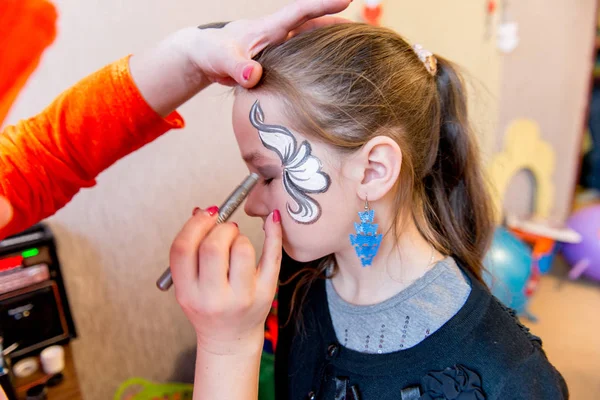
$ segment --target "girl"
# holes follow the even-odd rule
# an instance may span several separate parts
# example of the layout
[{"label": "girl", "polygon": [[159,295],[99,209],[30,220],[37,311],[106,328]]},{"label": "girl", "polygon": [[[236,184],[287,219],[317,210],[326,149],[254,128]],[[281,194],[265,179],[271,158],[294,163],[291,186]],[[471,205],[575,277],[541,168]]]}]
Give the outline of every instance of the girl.
[{"label": "girl", "polygon": [[[493,229],[491,210],[474,137],[469,127],[463,82],[450,62],[406,41],[390,30],[359,24],[342,24],[302,34],[277,47],[268,48],[256,59],[263,67],[263,78],[253,90],[237,90],[233,113],[233,124],[240,151],[250,170],[260,174],[264,182],[247,198],[246,213],[263,218],[267,237],[264,257],[255,272],[252,248],[234,226],[215,227],[204,241],[190,241],[193,221],[179,238],[173,255],[177,259],[199,248],[199,267],[191,255],[187,269],[180,262],[177,272],[178,298],[198,333],[199,351],[239,358],[233,379],[252,395],[262,326],[275,280],[276,247],[282,227],[284,248],[291,259],[283,259],[279,300],[280,331],[276,353],[277,389],[279,399],[567,399],[566,383],[546,358],[540,341],[494,298],[482,282],[482,263]],[[204,373],[218,362],[197,365]],[[205,226],[213,221],[205,215],[198,218]]]}]

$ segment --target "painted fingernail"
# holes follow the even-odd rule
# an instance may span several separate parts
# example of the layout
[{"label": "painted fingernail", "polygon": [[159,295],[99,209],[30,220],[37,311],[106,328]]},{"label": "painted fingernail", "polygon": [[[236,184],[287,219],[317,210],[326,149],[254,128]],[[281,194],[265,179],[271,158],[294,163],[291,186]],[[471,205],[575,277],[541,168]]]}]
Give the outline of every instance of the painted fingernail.
[{"label": "painted fingernail", "polygon": [[254,66],[247,66],[243,71],[243,79],[247,81],[250,77],[253,71]]},{"label": "painted fingernail", "polygon": [[207,207],[206,212],[211,216],[213,216],[218,213],[219,209],[217,206],[212,206],[208,208]]},{"label": "painted fingernail", "polygon": [[273,220],[275,223],[279,223],[281,220],[281,216],[279,210],[274,210],[273,213]]},{"label": "painted fingernail", "polygon": [[193,210],[192,215],[194,216],[201,210],[200,207],[195,207]]},{"label": "painted fingernail", "polygon": [[234,224],[239,230],[239,226],[236,222],[232,222],[233,226]]}]

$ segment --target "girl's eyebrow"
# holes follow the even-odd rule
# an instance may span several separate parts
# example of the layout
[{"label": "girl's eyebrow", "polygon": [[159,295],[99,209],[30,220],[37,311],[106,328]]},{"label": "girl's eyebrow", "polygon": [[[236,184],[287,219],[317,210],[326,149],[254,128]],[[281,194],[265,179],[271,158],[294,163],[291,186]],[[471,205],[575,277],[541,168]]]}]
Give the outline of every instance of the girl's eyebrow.
[{"label": "girl's eyebrow", "polygon": [[[272,163],[273,161],[259,152],[255,151],[244,155],[242,157],[245,162],[254,166],[260,174],[264,177],[272,177],[278,175],[281,171],[281,165],[276,164]],[[257,164],[264,163],[262,162],[271,163],[265,165],[257,166]]]},{"label": "girl's eyebrow", "polygon": [[258,151],[254,151],[254,152],[249,153],[242,156],[243,159],[246,163],[251,164],[255,166],[262,163],[266,164],[270,166],[278,166],[278,163],[270,158],[265,156],[259,152]]},{"label": "girl's eyebrow", "polygon": [[281,168],[276,165],[270,164],[272,165],[268,165],[257,167],[256,168],[257,170],[261,176],[269,178],[274,177],[281,174]]},{"label": "girl's eyebrow", "polygon": [[266,157],[259,152],[255,151],[241,156],[246,163],[255,165],[266,158]]}]

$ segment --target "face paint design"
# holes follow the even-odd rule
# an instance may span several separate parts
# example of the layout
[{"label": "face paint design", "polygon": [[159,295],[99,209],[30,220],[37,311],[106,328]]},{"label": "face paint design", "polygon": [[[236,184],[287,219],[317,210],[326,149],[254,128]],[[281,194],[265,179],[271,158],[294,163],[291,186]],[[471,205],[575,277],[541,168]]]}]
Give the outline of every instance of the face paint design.
[{"label": "face paint design", "polygon": [[306,194],[326,192],[330,185],[330,177],[325,173],[321,171],[321,161],[311,154],[312,149],[309,141],[303,141],[298,148],[296,139],[289,129],[278,125],[269,125],[264,123],[264,114],[257,100],[250,109],[250,122],[259,132],[260,139],[265,147],[277,153],[283,165],[283,186],[296,204],[294,208],[288,203],[286,207],[289,214],[297,223],[308,224],[316,222],[321,214],[320,204]]}]

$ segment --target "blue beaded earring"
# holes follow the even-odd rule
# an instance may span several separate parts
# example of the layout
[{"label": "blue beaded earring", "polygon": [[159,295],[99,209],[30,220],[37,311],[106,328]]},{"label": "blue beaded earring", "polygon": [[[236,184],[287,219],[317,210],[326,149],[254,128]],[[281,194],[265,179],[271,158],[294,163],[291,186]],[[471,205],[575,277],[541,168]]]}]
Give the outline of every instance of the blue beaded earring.
[{"label": "blue beaded earring", "polygon": [[375,211],[369,208],[368,199],[365,199],[365,211],[358,212],[361,223],[354,223],[356,234],[349,234],[350,240],[363,267],[370,266],[374,257],[376,256],[382,239],[382,234],[377,234],[378,224],[373,224]]}]

